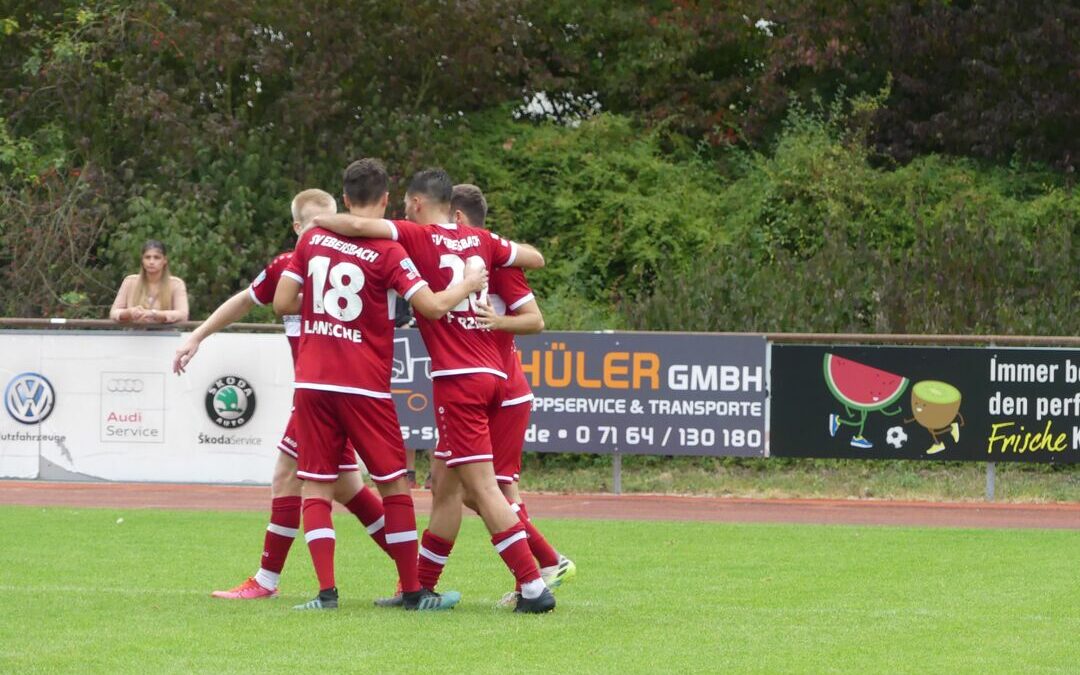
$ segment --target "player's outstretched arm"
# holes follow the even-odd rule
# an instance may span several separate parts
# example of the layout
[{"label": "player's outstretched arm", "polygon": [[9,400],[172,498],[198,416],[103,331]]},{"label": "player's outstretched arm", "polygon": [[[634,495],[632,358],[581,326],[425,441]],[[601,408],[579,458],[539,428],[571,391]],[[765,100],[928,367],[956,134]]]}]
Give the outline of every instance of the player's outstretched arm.
[{"label": "player's outstretched arm", "polygon": [[384,219],[361,217],[346,213],[317,216],[313,221],[314,226],[328,230],[347,237],[362,237],[382,239],[394,239],[394,229],[391,223]]},{"label": "player's outstretched arm", "polygon": [[479,305],[476,312],[481,326],[491,330],[499,330],[518,335],[538,334],[544,330],[544,320],[538,305],[535,300],[531,300],[516,309],[514,315],[498,315],[490,304],[483,304]]},{"label": "player's outstretched arm", "polygon": [[184,372],[187,365],[196,354],[201,343],[204,339],[239,320],[253,307],[254,303],[250,296],[249,291],[246,289],[237,293],[223,303],[185,339],[181,346],[176,351],[173,361],[173,372],[178,375]]},{"label": "player's outstretched arm", "polygon": [[415,310],[429,320],[439,320],[454,307],[469,297],[472,293],[479,292],[487,285],[488,273],[485,267],[467,264],[461,282],[437,293],[433,292],[426,285],[418,290],[409,298],[409,302]]},{"label": "player's outstretched arm", "polygon": [[528,269],[538,269],[545,266],[545,259],[538,249],[528,244],[524,244],[519,242],[515,242],[517,252],[510,266]]},{"label": "player's outstretched arm", "polygon": [[301,284],[292,277],[291,272],[287,272],[281,276],[278,282],[273,302],[273,307],[275,312],[278,316],[295,315],[301,313]]}]

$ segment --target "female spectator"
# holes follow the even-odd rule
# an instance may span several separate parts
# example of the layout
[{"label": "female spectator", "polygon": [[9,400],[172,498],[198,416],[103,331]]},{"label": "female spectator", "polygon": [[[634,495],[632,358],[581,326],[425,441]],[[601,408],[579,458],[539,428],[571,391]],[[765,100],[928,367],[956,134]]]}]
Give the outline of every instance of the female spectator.
[{"label": "female spectator", "polygon": [[187,321],[189,314],[186,286],[182,280],[170,274],[164,243],[149,239],[142,248],[140,274],[127,276],[121,286],[110,311],[110,318],[116,322],[148,324]]}]

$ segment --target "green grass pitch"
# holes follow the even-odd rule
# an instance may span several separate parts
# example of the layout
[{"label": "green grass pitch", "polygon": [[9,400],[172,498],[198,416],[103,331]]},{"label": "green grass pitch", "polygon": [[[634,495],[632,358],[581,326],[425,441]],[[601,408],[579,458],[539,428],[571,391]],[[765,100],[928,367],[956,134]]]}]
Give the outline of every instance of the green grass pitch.
[{"label": "green grass pitch", "polygon": [[652,522],[538,521],[555,545],[578,562],[579,576],[556,593],[560,604],[551,616],[518,616],[492,607],[512,583],[477,519],[468,517],[442,584],[463,591],[464,602],[452,613],[414,614],[372,607],[371,598],[392,591],[393,568],[353,519],[338,515],[338,580],[343,606],[337,613],[294,613],[290,605],[309,599],[316,589],[308,553],[300,539],[285,569],[281,599],[235,603],[208,598],[209,590],[233,585],[255,570],[265,521],[262,513],[247,513],[0,507],[0,672],[501,672],[1076,672],[1080,669],[1080,531],[922,529]]}]

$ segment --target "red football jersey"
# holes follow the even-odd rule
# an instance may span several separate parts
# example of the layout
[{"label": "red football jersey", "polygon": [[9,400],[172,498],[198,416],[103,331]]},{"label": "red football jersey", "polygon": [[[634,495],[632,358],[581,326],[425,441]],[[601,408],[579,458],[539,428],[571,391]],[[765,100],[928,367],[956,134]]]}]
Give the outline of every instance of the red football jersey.
[{"label": "red football jersey", "polygon": [[[524,272],[517,268],[501,268],[492,271],[489,278],[489,302],[497,314],[506,315],[515,311],[535,297],[528,284]],[[533,399],[532,392],[522,369],[512,333],[497,330],[492,333],[503,357],[508,378],[503,405],[514,405]]]},{"label": "red football jersey", "polygon": [[[453,224],[420,225],[410,221],[385,221],[391,225],[394,240],[399,241],[415,262],[423,277],[431,283],[434,291],[438,292],[461,280],[468,260],[478,258],[490,270],[511,265],[516,255],[516,245],[486,230]],[[417,315],[417,324],[432,360],[432,377],[474,373],[490,373],[506,378],[505,361],[491,331],[481,328],[477,321],[475,310],[477,298],[473,296],[460,303],[441,320],[433,322]]]},{"label": "red football jersey", "polygon": [[[281,274],[288,266],[294,251],[287,251],[273,258],[251,283],[248,290],[251,298],[258,305],[271,305],[273,300]],[[287,315],[282,318],[285,330],[285,334],[288,340],[293,360],[295,365],[297,359],[300,333],[300,317],[296,315]]]},{"label": "red football jersey", "polygon": [[284,274],[303,285],[300,344],[296,370],[296,387],[391,399],[390,384],[393,348],[395,293],[407,298],[427,284],[400,244],[387,240],[346,238],[315,227],[303,235]]}]

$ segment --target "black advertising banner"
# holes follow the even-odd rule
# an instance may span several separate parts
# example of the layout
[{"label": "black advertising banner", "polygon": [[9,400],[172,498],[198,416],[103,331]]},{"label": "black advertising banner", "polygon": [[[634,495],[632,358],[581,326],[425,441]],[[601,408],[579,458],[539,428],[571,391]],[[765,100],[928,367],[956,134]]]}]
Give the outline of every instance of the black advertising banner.
[{"label": "black advertising banner", "polygon": [[891,347],[773,345],[771,356],[771,454],[776,456],[1054,462],[1080,462],[1080,350],[1058,349]]},{"label": "black advertising banner", "polygon": [[[650,333],[585,333],[551,332],[517,339],[522,366],[534,394],[532,417],[525,438],[526,451],[685,455],[762,456],[765,450],[767,344],[763,336],[690,335]],[[435,430],[431,407],[430,361],[417,330],[407,330],[396,334],[392,385],[406,446],[417,448],[434,448]]]}]

